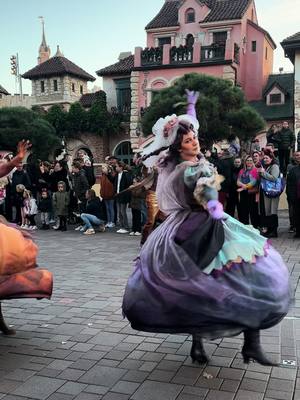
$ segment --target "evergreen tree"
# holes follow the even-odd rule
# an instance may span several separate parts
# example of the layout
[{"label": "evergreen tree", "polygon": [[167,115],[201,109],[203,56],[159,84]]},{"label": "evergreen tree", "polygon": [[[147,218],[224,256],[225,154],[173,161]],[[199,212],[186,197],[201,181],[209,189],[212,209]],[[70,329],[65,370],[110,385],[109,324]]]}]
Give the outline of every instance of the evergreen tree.
[{"label": "evergreen tree", "polygon": [[79,102],[76,102],[71,105],[68,113],[67,114],[67,126],[66,128],[68,136],[74,137],[87,130],[88,126],[88,117],[87,113]]},{"label": "evergreen tree", "polygon": [[260,130],[265,126],[265,122],[261,117],[246,101],[243,93],[239,88],[234,86],[230,81],[201,74],[193,73],[188,74],[177,80],[173,86],[162,90],[154,96],[152,103],[145,113],[142,120],[144,134],[149,135],[155,122],[161,117],[175,113],[178,115],[186,113],[186,101],[185,90],[187,89],[201,92],[196,107],[197,117],[200,124],[199,135],[205,143],[210,144],[218,140],[226,139],[232,132],[240,138],[244,140],[250,139]]},{"label": "evergreen tree", "polygon": [[32,144],[32,150],[33,158],[47,159],[53,153],[54,149],[60,145],[60,141],[53,126],[35,112],[22,107],[13,107],[9,108],[4,108],[0,109],[0,148],[11,151],[15,151],[18,142],[23,139],[28,139]]},{"label": "evergreen tree", "polygon": [[62,137],[66,134],[68,121],[67,120],[67,114],[60,105],[53,105],[48,111],[45,116],[46,121],[48,121],[54,128],[58,136]]},{"label": "evergreen tree", "polygon": [[105,92],[102,91],[97,93],[97,99],[93,104],[88,112],[88,127],[90,132],[97,133],[103,135],[107,130],[109,126],[110,116],[107,110],[106,96]]}]

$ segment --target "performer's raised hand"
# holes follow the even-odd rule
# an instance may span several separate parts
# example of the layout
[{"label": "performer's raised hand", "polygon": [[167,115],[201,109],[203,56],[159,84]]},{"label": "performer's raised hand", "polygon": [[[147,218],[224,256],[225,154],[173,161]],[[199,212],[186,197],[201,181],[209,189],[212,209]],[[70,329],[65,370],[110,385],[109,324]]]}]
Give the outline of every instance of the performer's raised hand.
[{"label": "performer's raised hand", "polygon": [[188,103],[189,104],[196,105],[197,102],[200,94],[198,91],[191,91],[187,89],[186,88],[186,92]]},{"label": "performer's raised hand", "polygon": [[21,159],[23,159],[26,155],[26,154],[31,147],[32,145],[29,140],[24,140],[24,139],[18,143],[17,150],[17,157]]}]

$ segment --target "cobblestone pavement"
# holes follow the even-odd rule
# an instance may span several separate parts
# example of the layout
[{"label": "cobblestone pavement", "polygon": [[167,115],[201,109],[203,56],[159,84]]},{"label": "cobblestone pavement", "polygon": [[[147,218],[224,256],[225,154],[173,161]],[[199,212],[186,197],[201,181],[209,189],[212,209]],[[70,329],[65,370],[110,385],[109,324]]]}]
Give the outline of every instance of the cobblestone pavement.
[{"label": "cobblestone pavement", "polygon": [[300,399],[300,380],[296,365],[300,357],[300,290],[298,284],[300,272],[300,241],[292,240],[287,232],[287,218],[284,214],[281,219],[282,232],[274,244],[286,261],[290,271],[294,288],[297,288],[294,308],[280,326],[264,332],[262,338],[263,346],[269,357],[280,362],[280,367],[265,367],[252,363],[248,366],[243,364],[240,352],[242,341],[239,337],[205,343],[211,360],[202,368],[192,363],[188,355],[190,350],[190,337],[183,335],[151,334],[133,331],[121,313],[121,304],[124,287],[132,266],[132,262],[138,251],[138,238],[107,233],[87,237],[73,231],[62,232],[40,232],[36,234],[40,248],[39,264],[53,271],[55,278],[54,295],[51,301],[21,300],[3,303],[6,320],[17,328],[17,335],[13,337],[0,336],[0,399],[11,400],[37,399],[60,400],[128,400],[243,400]]}]

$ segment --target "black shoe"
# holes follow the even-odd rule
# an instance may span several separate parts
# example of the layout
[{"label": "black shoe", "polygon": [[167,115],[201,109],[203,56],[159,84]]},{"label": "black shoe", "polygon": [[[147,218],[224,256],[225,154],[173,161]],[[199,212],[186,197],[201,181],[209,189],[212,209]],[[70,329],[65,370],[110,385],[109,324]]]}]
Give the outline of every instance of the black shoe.
[{"label": "black shoe", "polygon": [[205,364],[208,362],[208,358],[205,352],[203,345],[202,339],[197,336],[199,335],[193,335],[193,341],[190,354],[193,364],[195,361],[199,363],[200,364]]},{"label": "black shoe", "polygon": [[45,230],[46,228],[46,224],[43,224],[41,228],[41,230]]},{"label": "black shoe", "polygon": [[44,229],[47,230],[51,229],[50,228],[50,225],[49,224],[45,224],[45,225]]},{"label": "black shoe", "polygon": [[278,366],[278,364],[274,363],[267,359],[264,353],[260,344],[260,334],[259,330],[248,330],[244,332],[244,345],[242,349],[242,353],[243,359],[245,364],[249,364],[250,360],[255,361],[262,365],[267,366]]},{"label": "black shoe", "polygon": [[296,233],[293,237],[294,238],[300,238],[300,233]]}]

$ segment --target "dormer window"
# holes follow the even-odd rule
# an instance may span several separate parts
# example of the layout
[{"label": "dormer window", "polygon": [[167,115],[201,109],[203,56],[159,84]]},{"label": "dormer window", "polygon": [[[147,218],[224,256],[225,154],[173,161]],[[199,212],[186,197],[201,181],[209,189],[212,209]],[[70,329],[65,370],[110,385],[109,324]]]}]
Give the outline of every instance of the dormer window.
[{"label": "dormer window", "polygon": [[185,23],[194,23],[195,21],[195,10],[193,8],[189,8],[186,12],[185,17]]},{"label": "dormer window", "polygon": [[281,104],[282,102],[282,97],[281,93],[277,93],[275,94],[270,94],[270,104]]}]

